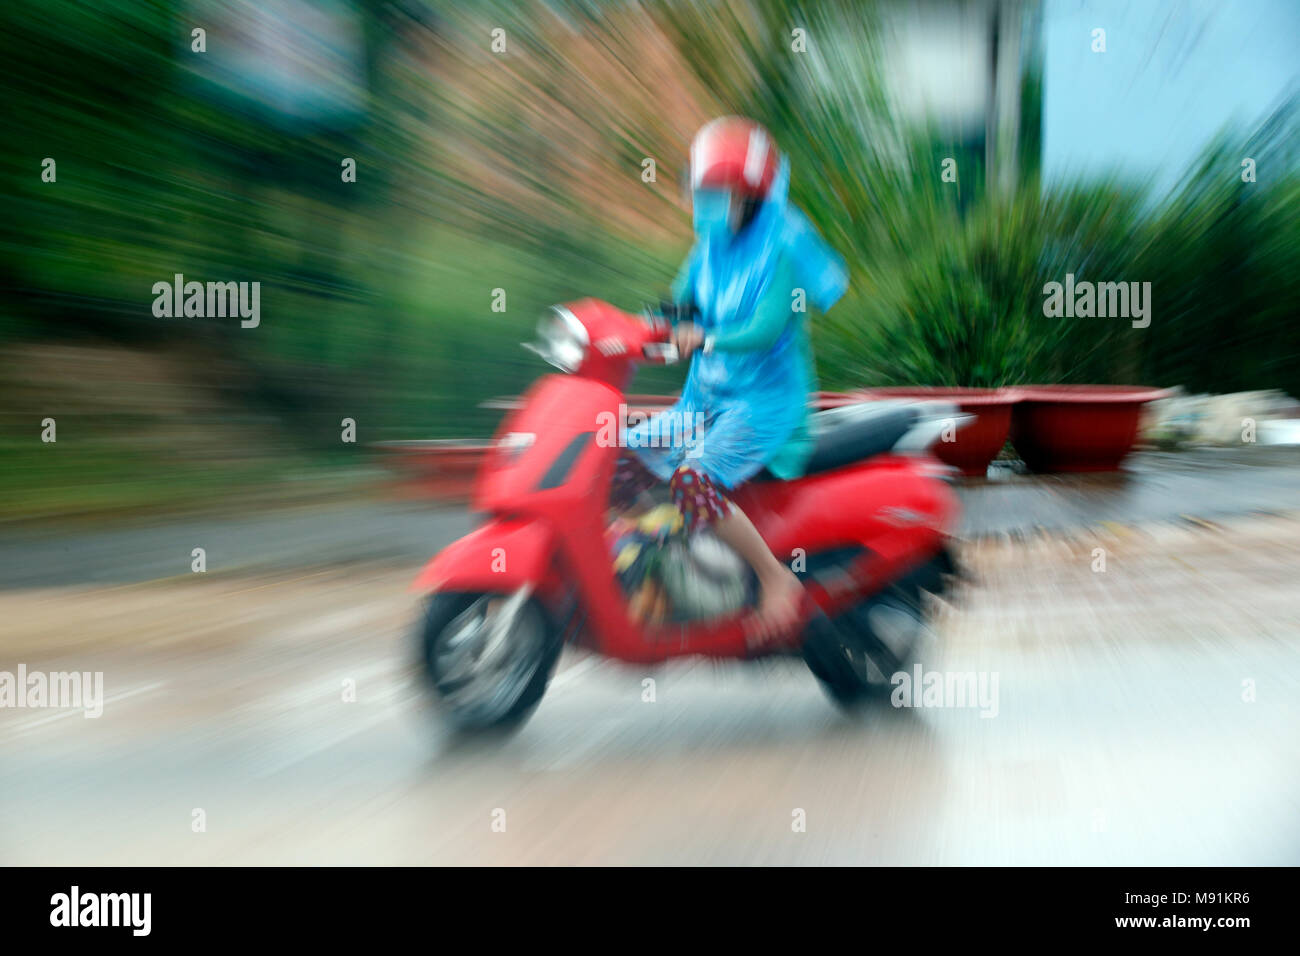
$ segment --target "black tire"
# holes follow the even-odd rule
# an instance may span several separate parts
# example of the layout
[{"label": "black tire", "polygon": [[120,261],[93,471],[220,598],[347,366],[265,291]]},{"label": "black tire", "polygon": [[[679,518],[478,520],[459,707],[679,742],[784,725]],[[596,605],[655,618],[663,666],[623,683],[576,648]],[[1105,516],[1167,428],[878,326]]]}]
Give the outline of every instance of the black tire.
[{"label": "black tire", "polygon": [[507,733],[518,729],[539,705],[559,658],[562,648],[562,635],[551,616],[540,602],[530,598],[520,610],[521,615],[533,615],[542,632],[535,648],[523,652],[526,660],[521,666],[531,667],[531,675],[524,678],[524,685],[513,701],[496,702],[491,706],[463,706],[456,701],[455,684],[439,671],[439,644],[448,638],[448,627],[481,599],[499,596],[479,593],[444,592],[433,595],[428,601],[419,632],[419,649],[421,669],[442,718],[455,730],[462,733]]},{"label": "black tire", "polygon": [[[804,660],[829,697],[840,707],[851,710],[888,697],[892,690],[891,677],[896,672],[910,668],[914,662],[924,621],[923,591],[917,579],[910,576],[831,620],[823,617],[813,623],[803,646]],[[904,615],[914,619],[917,638],[900,648],[897,641],[888,643],[873,622],[879,622],[883,614]]]}]

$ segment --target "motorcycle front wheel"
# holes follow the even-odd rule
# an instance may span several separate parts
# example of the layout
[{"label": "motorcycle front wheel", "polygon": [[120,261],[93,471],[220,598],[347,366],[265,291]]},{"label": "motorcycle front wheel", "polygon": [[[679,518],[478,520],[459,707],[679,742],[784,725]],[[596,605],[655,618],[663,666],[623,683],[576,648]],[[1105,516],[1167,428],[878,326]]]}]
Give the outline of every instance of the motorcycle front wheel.
[{"label": "motorcycle front wheel", "polygon": [[544,606],[521,591],[514,594],[441,592],[432,596],[427,604],[420,631],[421,666],[443,718],[455,729],[464,732],[514,730],[523,724],[540,703],[561,652],[561,635]]}]

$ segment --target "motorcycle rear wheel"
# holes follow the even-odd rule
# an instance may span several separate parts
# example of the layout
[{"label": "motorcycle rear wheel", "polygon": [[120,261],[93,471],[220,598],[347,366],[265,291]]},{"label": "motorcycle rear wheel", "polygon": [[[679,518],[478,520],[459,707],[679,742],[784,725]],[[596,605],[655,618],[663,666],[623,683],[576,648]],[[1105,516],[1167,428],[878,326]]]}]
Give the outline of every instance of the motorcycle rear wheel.
[{"label": "motorcycle rear wheel", "polygon": [[833,702],[847,710],[854,710],[871,702],[887,698],[893,689],[892,676],[911,667],[920,648],[925,629],[924,593],[916,581],[902,581],[873,596],[832,620],[822,619],[819,626],[812,628],[803,646],[804,660]]}]

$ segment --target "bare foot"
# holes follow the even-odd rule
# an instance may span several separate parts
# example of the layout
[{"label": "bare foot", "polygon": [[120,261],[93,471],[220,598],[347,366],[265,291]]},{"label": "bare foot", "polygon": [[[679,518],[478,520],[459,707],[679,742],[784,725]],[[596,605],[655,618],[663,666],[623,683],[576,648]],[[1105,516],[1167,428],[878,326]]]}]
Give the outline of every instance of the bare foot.
[{"label": "bare foot", "polygon": [[780,565],[780,573],[769,580],[761,581],[761,597],[756,621],[751,636],[755,638],[757,643],[765,643],[781,636],[790,631],[796,623],[804,590],[797,576],[786,567]]}]

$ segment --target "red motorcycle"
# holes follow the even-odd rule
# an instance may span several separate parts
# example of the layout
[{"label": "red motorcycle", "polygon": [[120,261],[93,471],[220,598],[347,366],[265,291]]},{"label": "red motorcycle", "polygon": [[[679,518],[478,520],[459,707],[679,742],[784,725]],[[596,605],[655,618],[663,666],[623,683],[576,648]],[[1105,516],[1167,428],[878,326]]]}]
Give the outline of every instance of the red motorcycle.
[{"label": "red motorcycle", "polygon": [[846,707],[889,692],[891,675],[909,666],[925,628],[924,592],[942,593],[955,570],[947,543],[959,516],[950,470],[927,453],[944,429],[959,428],[964,419],[942,403],[873,401],[815,414],[815,447],[802,478],[786,482],[761,473],[732,495],[777,556],[787,560],[806,586],[799,627],[783,640],[754,644],[755,587],[747,564],[709,534],[694,535],[675,551],[677,591],[673,605],[696,611],[651,623],[637,619],[615,567],[607,534],[611,485],[623,433],[625,393],[637,362],[676,362],[670,326],[656,315],[640,318],[593,299],[553,308],[539,324],[535,351],[565,374],[541,377],[504,422],[477,476],[473,510],[487,517],[478,528],[441,551],[420,573],[413,587],[430,595],[419,635],[423,668],[441,708],[453,724],[463,729],[517,726],[531,714],[543,695],[565,642],[571,641],[606,656],[633,662],[657,662],[687,654],[746,659],[773,654],[800,654],[834,700]]}]

